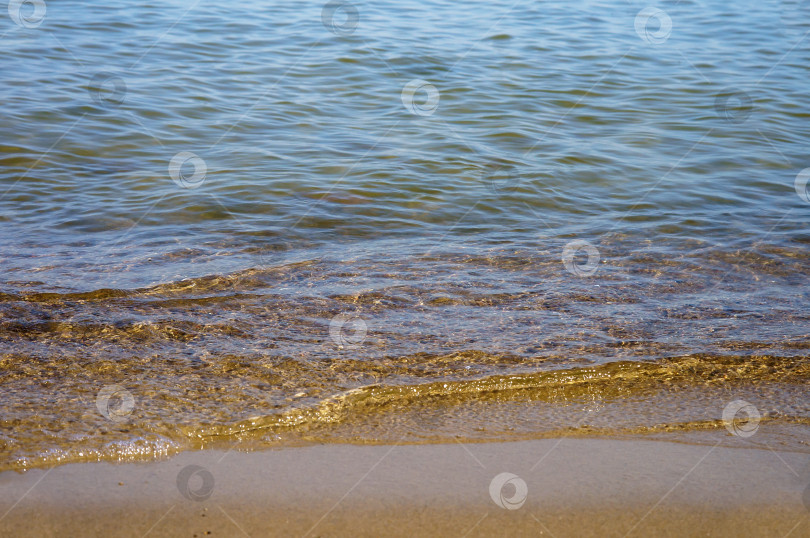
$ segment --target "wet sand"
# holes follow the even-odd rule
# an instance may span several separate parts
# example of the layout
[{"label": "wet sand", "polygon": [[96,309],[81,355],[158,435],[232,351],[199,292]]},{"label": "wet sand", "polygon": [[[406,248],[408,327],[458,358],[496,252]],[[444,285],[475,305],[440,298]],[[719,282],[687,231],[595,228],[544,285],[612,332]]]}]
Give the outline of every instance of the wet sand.
[{"label": "wet sand", "polygon": [[[577,439],[566,438],[503,443],[365,446],[335,444],[247,453],[214,451],[188,452],[161,462],[132,464],[87,463],[0,474],[0,536],[409,536],[413,535],[470,536],[810,536],[810,488],[810,457],[807,453],[642,440]],[[497,505],[489,491],[493,479],[502,472],[514,473],[494,495],[508,509]]]}]

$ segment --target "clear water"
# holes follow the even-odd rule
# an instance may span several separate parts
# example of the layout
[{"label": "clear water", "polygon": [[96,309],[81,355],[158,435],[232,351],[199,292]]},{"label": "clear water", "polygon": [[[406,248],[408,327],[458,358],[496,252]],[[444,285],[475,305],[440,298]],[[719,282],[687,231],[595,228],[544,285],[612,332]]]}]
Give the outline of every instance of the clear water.
[{"label": "clear water", "polygon": [[[0,17],[0,268],[1,466],[22,467],[91,458],[124,459],[208,446],[219,440],[254,445],[332,439],[362,442],[531,437],[583,426],[570,406],[599,404],[604,432],[716,423],[726,402],[741,392],[774,420],[807,421],[810,405],[802,389],[808,380],[809,173],[810,121],[810,7],[806,2],[662,2],[654,12],[632,2],[356,2],[338,9],[319,2],[53,2],[41,13],[34,2]],[[556,403],[540,422],[535,403]]]}]

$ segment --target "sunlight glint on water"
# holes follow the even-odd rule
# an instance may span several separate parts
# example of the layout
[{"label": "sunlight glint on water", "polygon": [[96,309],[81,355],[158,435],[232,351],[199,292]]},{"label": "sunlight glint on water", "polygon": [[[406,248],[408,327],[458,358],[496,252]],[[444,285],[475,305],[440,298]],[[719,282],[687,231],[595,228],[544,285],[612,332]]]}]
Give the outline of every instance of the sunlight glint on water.
[{"label": "sunlight glint on water", "polygon": [[808,320],[808,179],[810,11],[802,2],[745,2],[726,5],[685,2],[650,7],[622,2],[538,2],[511,6],[488,2],[356,2],[336,10],[319,2],[151,3],[51,1],[42,20],[34,11],[1,19],[0,150],[0,377],[4,387],[0,423],[0,467],[27,467],[73,460],[147,457],[239,439],[247,447],[329,440],[367,442],[521,438],[581,430],[586,421],[600,432],[678,430],[716,424],[724,402],[742,394],[762,408],[768,420],[806,423]]}]

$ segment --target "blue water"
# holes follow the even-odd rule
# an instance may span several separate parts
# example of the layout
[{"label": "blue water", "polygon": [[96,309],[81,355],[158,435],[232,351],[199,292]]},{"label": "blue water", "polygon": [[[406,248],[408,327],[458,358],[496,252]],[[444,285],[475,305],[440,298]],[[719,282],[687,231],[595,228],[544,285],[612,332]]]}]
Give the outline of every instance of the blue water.
[{"label": "blue water", "polygon": [[[78,435],[63,423],[87,411],[99,387],[116,383],[175,398],[165,412],[141,417],[148,432],[190,421],[228,422],[268,410],[245,402],[274,386],[272,409],[286,409],[293,394],[317,386],[316,399],[372,382],[398,386],[422,377],[436,380],[547,368],[546,360],[603,363],[705,353],[749,357],[761,352],[794,357],[807,346],[810,200],[806,186],[810,168],[810,6],[805,2],[663,2],[652,5],[629,1],[465,2],[85,2],[39,0],[0,14],[0,294],[0,337],[9,415],[26,424],[46,411],[37,404],[55,383],[63,388],[62,411],[52,414],[54,437],[30,446],[60,446],[67,438],[93,441],[95,429]],[[219,401],[181,395],[192,377],[233,396],[231,415]],[[244,373],[253,393],[232,387],[232,364],[265,364],[274,374]],[[346,336],[336,318],[346,311],[364,321]],[[279,365],[280,361],[303,361],[319,373]],[[349,347],[356,363],[333,370]],[[363,361],[395,361],[370,372]],[[458,362],[435,359],[467,352]]]},{"label": "blue water", "polygon": [[[225,256],[402,238],[434,248],[455,239],[472,248],[491,241],[531,246],[555,238],[581,238],[595,244],[614,233],[649,240],[697,239],[718,247],[746,248],[758,241],[803,247],[809,206],[794,192],[795,175],[810,164],[807,85],[810,22],[807,5],[773,2],[660,4],[673,24],[663,43],[645,41],[636,31],[634,19],[644,5],[625,2],[550,2],[497,5],[487,2],[421,2],[355,3],[358,21],[337,35],[324,26],[321,2],[165,2],[137,5],[124,2],[52,2],[38,27],[19,27],[9,16],[2,20],[2,169],[2,242],[5,278],[82,288],[103,287],[103,272],[117,279],[134,258],[156,258],[188,249]],[[173,182],[167,167],[178,152],[196,153],[208,169],[199,187],[185,190]],[[429,82],[439,94],[438,106],[427,117],[411,113],[402,103],[402,88],[414,79]],[[121,281],[132,286],[159,280],[162,272],[139,269]],[[246,268],[257,260],[241,259],[222,269]],[[661,23],[649,22],[653,41]]]}]

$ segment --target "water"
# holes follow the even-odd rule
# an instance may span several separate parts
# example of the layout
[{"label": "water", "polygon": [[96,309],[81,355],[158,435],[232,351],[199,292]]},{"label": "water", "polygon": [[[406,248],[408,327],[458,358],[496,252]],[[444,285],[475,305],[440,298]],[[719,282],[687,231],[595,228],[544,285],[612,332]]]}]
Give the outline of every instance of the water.
[{"label": "water", "polygon": [[[803,2],[661,3],[654,12],[634,2],[550,2],[504,5],[487,2],[356,2],[339,10],[319,2],[171,2],[149,3],[54,1],[13,10],[0,21],[0,95],[4,104],[0,128],[0,348],[2,469],[93,459],[125,460],[213,446],[249,448],[324,441],[419,442],[455,439],[497,440],[566,434],[722,430],[721,413],[727,402],[743,397],[757,406],[765,424],[808,424],[808,282],[810,198],[806,189],[810,119],[810,8]],[[801,437],[786,435],[782,442],[801,448]]]}]

